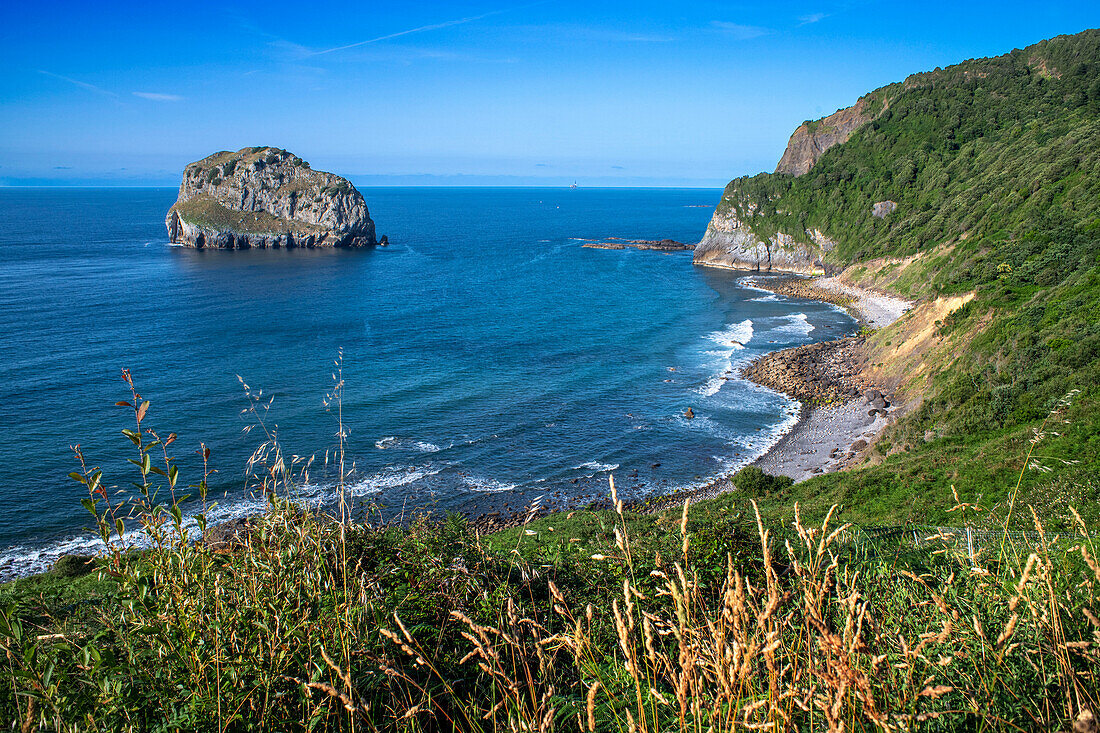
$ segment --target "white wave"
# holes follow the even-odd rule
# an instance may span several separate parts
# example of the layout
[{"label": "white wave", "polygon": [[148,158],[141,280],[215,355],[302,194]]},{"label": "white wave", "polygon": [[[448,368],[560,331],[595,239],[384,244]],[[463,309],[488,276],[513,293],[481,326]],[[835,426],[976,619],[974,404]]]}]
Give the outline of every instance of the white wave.
[{"label": "white wave", "polygon": [[437,474],[442,471],[442,467],[430,466],[416,467],[408,466],[400,467],[390,466],[375,474],[361,478],[349,485],[348,489],[352,496],[363,496],[377,494],[384,490],[404,486]]},{"label": "white wave", "polygon": [[735,349],[742,349],[754,337],[753,320],[747,319],[738,323],[732,324],[723,329],[708,334],[706,338],[728,348]]},{"label": "white wave", "polygon": [[[10,547],[0,553],[0,581],[45,572],[61,557],[67,555],[82,555],[99,556],[107,553],[107,547],[99,536],[85,532],[80,534],[52,541],[42,546],[30,547],[21,545]],[[262,513],[268,504],[265,498],[237,501],[224,505],[211,500],[207,514],[207,525],[212,526],[239,517]],[[122,549],[142,549],[152,546],[150,538],[133,522],[127,521],[124,537],[120,540],[115,536],[112,543]],[[183,516],[182,526],[191,538],[200,538],[201,532],[194,513]]]},{"label": "white wave", "polygon": [[506,483],[495,479],[471,476],[465,476],[464,481],[467,487],[471,490],[479,492],[492,493],[498,493],[515,489],[517,485],[513,483]]},{"label": "white wave", "polygon": [[597,472],[608,472],[616,470],[619,468],[619,464],[605,464],[594,461],[588,461],[577,466],[573,466],[574,470],[589,470]]},{"label": "white wave", "polygon": [[[720,464],[723,475],[733,472],[756,461],[766,453],[796,426],[801,416],[802,407],[801,402],[784,397],[785,401],[779,422],[767,429],[741,436],[733,443],[742,449],[741,455],[731,456],[714,456],[715,460]],[[754,384],[755,389],[772,394],[783,396],[763,387]]]},{"label": "white wave", "polygon": [[762,287],[757,283],[754,277],[745,277],[740,280],[738,284],[742,287],[747,289],[765,293],[771,293],[772,291]]},{"label": "white wave", "polygon": [[433,453],[442,450],[439,446],[429,442],[423,441],[404,439],[393,436],[386,436],[376,441],[374,446],[378,449],[393,449],[408,450],[426,453]]},{"label": "white wave", "polygon": [[731,455],[718,455],[712,456],[718,466],[715,472],[695,481],[671,487],[664,485],[646,485],[641,492],[645,494],[659,492],[667,495],[701,488],[718,479],[726,477],[757,460],[770,450],[798,424],[802,410],[802,404],[765,387],[750,383],[753,389],[762,393],[782,398],[784,402],[779,422],[770,428],[745,435],[731,436],[718,424],[701,415],[692,420],[683,420],[681,423],[694,429],[703,429],[727,440],[731,451]]},{"label": "white wave", "polygon": [[745,349],[745,345],[750,342],[754,335],[753,322],[749,318],[708,334],[705,338],[722,346],[722,350],[714,350],[705,352],[714,358],[713,365],[715,372],[703,385],[696,389],[699,394],[709,397],[719,392],[723,385],[730,379],[734,378],[734,364],[733,357],[734,353]]},{"label": "white wave", "polygon": [[725,373],[732,370],[732,360],[727,359],[726,364],[726,368],[720,374],[710,377],[705,384],[696,389],[696,392],[706,397],[712,396],[718,393],[725,384],[732,376]]},{"label": "white wave", "polygon": [[802,313],[794,313],[783,317],[787,322],[773,329],[774,332],[805,336],[809,334],[816,327],[809,323],[806,314]]},{"label": "white wave", "polygon": [[[60,557],[73,554],[90,555],[103,555],[107,548],[98,536],[86,532],[53,541],[38,547],[12,546],[0,553],[0,581],[44,572]],[[389,467],[373,475],[356,478],[347,485],[348,494],[354,497],[376,494],[384,490],[407,485],[439,473],[446,466],[419,466]],[[207,526],[213,526],[234,519],[262,514],[268,507],[267,499],[262,497],[250,497],[219,502],[212,496],[207,509]],[[318,484],[313,482],[297,486],[290,500],[316,508],[336,502],[338,498],[338,487],[332,483]],[[134,524],[127,522],[128,531],[119,545],[128,549],[148,548],[151,544],[149,537]],[[202,536],[196,515],[201,509],[196,506],[184,515],[182,526],[193,540]]]},{"label": "white wave", "polygon": [[78,536],[57,541],[44,547],[32,548],[20,545],[11,547],[0,554],[0,581],[42,572],[46,570],[61,556],[73,554],[80,555],[100,555],[104,549],[103,542],[96,536]]},{"label": "white wave", "polygon": [[774,293],[770,293],[764,296],[750,299],[750,302],[776,302],[780,301],[780,297]]}]

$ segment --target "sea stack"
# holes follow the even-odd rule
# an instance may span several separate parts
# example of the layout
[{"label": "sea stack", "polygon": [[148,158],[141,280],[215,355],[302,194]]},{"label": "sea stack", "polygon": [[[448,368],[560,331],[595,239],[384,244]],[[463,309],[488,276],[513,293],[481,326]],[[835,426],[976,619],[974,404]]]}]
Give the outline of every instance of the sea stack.
[{"label": "sea stack", "polygon": [[376,245],[375,227],[363,197],[348,180],[334,174],[312,170],[307,162],[283,149],[271,147],[250,147],[234,152],[218,152],[185,167],[177,200],[165,217],[170,242],[197,248],[232,249],[298,247],[363,247]]}]

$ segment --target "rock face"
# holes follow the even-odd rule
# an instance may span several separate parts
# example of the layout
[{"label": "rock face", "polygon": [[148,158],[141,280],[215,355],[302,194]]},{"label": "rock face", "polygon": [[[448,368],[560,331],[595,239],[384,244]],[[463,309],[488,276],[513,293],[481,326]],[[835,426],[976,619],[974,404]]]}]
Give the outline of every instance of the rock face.
[{"label": "rock face", "polygon": [[851,107],[840,110],[831,115],[820,120],[802,123],[791,136],[775,172],[799,176],[808,172],[826,150],[836,145],[846,142],[854,131],[873,119],[863,99]]},{"label": "rock face", "polygon": [[872,215],[877,218],[884,218],[895,211],[898,207],[896,202],[889,200],[884,200],[886,201],[875,202],[872,207]]},{"label": "rock face", "polygon": [[701,265],[766,272],[782,272],[812,275],[828,273],[823,256],[835,247],[835,242],[815,229],[806,230],[804,242],[784,232],[776,232],[770,235],[760,235],[753,231],[751,223],[757,211],[752,204],[741,201],[735,184],[730,184],[723,195],[723,199],[712,218],[702,240],[695,248],[693,263]]},{"label": "rock face", "polygon": [[349,181],[333,174],[311,170],[308,163],[284,150],[271,147],[253,147],[234,152],[219,152],[185,167],[177,201],[165,217],[170,242],[198,248],[242,249],[256,247],[360,247],[376,245],[375,227],[362,196]]},{"label": "rock face", "polygon": [[[745,200],[734,180],[726,189],[702,240],[696,247],[693,261],[697,264],[767,272],[782,272],[811,275],[830,273],[824,258],[836,245],[835,241],[816,229],[801,231],[770,231],[764,226],[753,226],[757,214],[756,203]],[[797,176],[807,173],[827,150],[848,140],[853,132],[874,119],[889,102],[884,94],[874,97],[866,96],[850,107],[839,111],[825,118],[800,125],[792,135],[775,172]],[[772,203],[778,211],[781,204],[774,199]]]}]

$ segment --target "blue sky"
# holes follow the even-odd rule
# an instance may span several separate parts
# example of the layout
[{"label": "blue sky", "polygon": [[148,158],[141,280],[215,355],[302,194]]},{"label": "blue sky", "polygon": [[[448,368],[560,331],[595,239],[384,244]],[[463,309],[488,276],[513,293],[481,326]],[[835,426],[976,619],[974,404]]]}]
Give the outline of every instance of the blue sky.
[{"label": "blue sky", "polygon": [[0,183],[175,185],[184,164],[218,150],[265,144],[280,146],[360,184],[537,184],[718,186],[734,176],[773,169],[794,126],[853,103],[864,92],[914,73],[970,58],[1003,53],[1051,36],[1100,26],[1100,3],[938,2],[647,2],[576,1],[512,3],[507,0],[403,3],[266,2],[212,3],[6,2],[0,16]]}]

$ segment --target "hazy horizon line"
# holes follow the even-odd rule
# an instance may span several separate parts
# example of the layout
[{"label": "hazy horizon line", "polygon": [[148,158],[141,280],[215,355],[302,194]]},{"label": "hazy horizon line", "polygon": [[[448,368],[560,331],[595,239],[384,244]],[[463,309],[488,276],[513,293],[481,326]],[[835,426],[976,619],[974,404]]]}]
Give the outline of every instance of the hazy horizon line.
[{"label": "hazy horizon line", "polygon": [[[433,184],[394,183],[390,184],[356,184],[356,188],[525,188],[572,189],[568,184],[547,185],[535,184],[478,184],[474,183],[458,184],[439,183]],[[48,189],[59,188],[117,188],[121,189],[130,188],[136,189],[141,188],[177,189],[179,185],[157,184],[84,184],[64,183],[12,184],[0,182],[0,188],[12,189],[39,188]],[[725,184],[712,186],[643,184],[635,185],[578,185],[576,190],[589,189],[632,189],[639,188],[697,190],[722,190]]]}]

